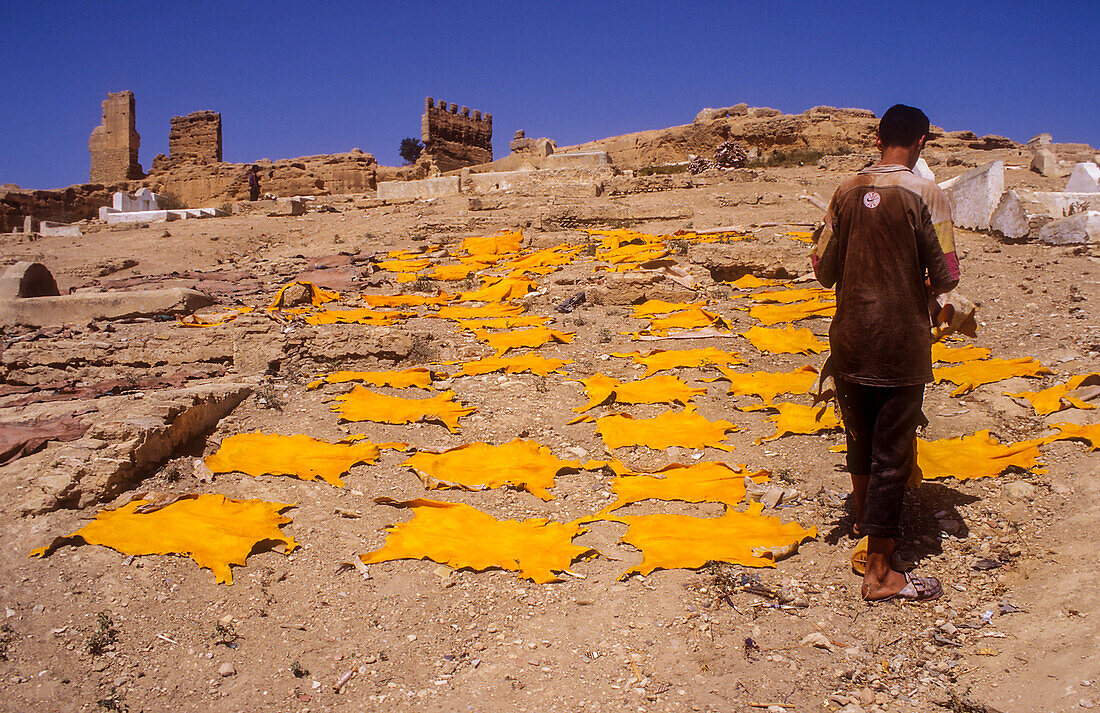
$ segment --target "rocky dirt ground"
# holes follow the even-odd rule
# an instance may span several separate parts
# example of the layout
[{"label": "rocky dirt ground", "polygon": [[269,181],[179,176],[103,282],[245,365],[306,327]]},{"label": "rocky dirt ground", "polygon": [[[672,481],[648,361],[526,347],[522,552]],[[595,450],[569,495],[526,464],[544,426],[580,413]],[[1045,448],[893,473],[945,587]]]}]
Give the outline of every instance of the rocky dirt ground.
[{"label": "rocky dirt ground", "polygon": [[[907,499],[902,555],[946,583],[945,597],[927,605],[864,604],[848,562],[853,546],[843,504],[847,489],[838,431],[753,444],[773,431],[763,412],[739,412],[753,397],[729,397],[713,368],[680,369],[677,375],[708,392],[694,400],[703,416],[738,423],[731,451],[620,449],[615,455],[646,469],[702,457],[766,470],[798,494],[773,512],[820,533],[772,570],[715,564],[618,579],[642,555],[620,541],[624,525],[599,521],[575,541],[601,554],[575,563],[562,583],[534,584],[508,571],[456,571],[429,561],[405,560],[369,565],[367,577],[343,563],[383,545],[386,526],[411,516],[372,499],[425,497],[467,503],[500,518],[548,517],[562,522],[590,514],[608,502],[610,475],[589,471],[560,476],[547,503],[522,490],[426,491],[398,451],[384,450],[379,463],[352,467],[343,489],[284,477],[210,474],[194,464],[229,435],[259,431],[337,439],[353,433],[436,451],[474,441],[536,440],[564,459],[607,456],[592,424],[567,425],[586,398],[575,379],[598,371],[628,381],[642,370],[610,352],[712,346],[740,352],[752,371],[819,366],[825,357],[760,354],[738,333],[753,325],[744,295],[719,282],[743,275],[795,277],[808,271],[807,245],[786,235],[821,218],[801,193],[829,195],[844,173],[796,166],[698,177],[657,177],[645,192],[581,199],[506,195],[493,210],[470,211],[464,197],[389,206],[356,195],[318,200],[305,217],[247,215],[87,234],[81,240],[42,239],[5,244],[5,260],[40,260],[67,288],[190,285],[209,290],[226,306],[262,306],[289,279],[311,277],[342,292],[338,306],[360,306],[359,293],[389,294],[449,285],[398,284],[393,273],[369,271],[369,255],[399,248],[436,254],[470,236],[521,228],[530,247],[588,243],[584,229],[615,223],[656,234],[738,225],[754,237],[735,243],[689,244],[670,238],[676,260],[700,282],[694,294],[669,281],[615,282],[586,255],[545,277],[525,305],[577,339],[536,352],[574,360],[559,374],[455,377],[440,384],[477,409],[453,435],[439,424],[340,423],[328,402],[351,384],[306,390],[307,381],[330,371],[436,365],[490,355],[491,349],[445,320],[415,318],[391,327],[323,325],[257,311],[216,327],[186,330],[172,321],[135,320],[3,333],[2,384],[126,382],[105,396],[13,405],[27,393],[0,397],[0,421],[73,413],[93,426],[86,436],[3,466],[0,676],[4,709],[45,711],[630,710],[1064,711],[1100,706],[1098,571],[1100,462],[1082,442],[1059,441],[1041,448],[1046,471],[1007,472],[993,479],[927,481]],[[953,398],[948,382],[927,388],[928,439],[955,437],[986,429],[1005,442],[1039,437],[1053,421],[1097,422],[1096,412],[1073,408],[1043,419],[1002,392],[1033,389],[1100,368],[1100,262],[1094,249],[1001,243],[989,235],[958,231],[965,293],[980,303],[978,343],[1002,358],[1034,356],[1057,373],[1039,380],[1014,378]],[[226,586],[186,557],[128,557],[101,546],[63,547],[41,561],[28,552],[76,529],[96,512],[145,492],[204,493],[296,503],[283,530],[302,544],[295,552],[257,551]],[[621,333],[644,327],[627,304],[643,296],[705,301],[734,324],[727,337],[641,343]],[[645,501],[623,512],[720,515],[722,505]],[[190,430],[172,432],[172,418],[207,397],[216,403]],[[1020,151],[963,155],[963,163],[1004,157],[1009,166],[1027,166]],[[592,298],[568,315],[552,307],[582,289]],[[1025,169],[1008,170],[1009,183],[1046,184]],[[178,384],[141,386],[137,378],[181,374]],[[669,406],[607,407],[651,417]],[[931,157],[941,180],[965,169]],[[798,323],[825,336],[829,319],[813,318]],[[825,636],[826,648],[800,643],[814,631]],[[134,461],[133,450],[155,440],[156,448]]]}]

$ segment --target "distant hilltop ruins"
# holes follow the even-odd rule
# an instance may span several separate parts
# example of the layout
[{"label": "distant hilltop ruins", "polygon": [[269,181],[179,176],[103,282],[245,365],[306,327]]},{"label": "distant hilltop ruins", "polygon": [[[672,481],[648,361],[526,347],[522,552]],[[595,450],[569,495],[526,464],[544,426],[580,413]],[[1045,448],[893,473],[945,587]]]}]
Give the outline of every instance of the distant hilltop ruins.
[{"label": "distant hilltop ruins", "polygon": [[[0,185],[0,232],[32,231],[37,224],[102,219],[109,223],[141,222],[143,213],[177,219],[221,214],[248,198],[247,172],[252,164],[258,167],[262,192],[298,204],[277,208],[295,216],[305,209],[295,197],[368,193],[378,201],[422,200],[457,194],[517,193],[543,196],[563,191],[577,198],[688,186],[706,180],[735,180],[739,174],[722,179],[722,170],[747,170],[743,180],[755,180],[753,170],[805,164],[829,171],[853,171],[875,160],[876,115],[867,109],[816,106],[795,115],[744,103],[700,110],[688,124],[644,131],[561,147],[549,137],[528,138],[523,128],[515,131],[506,156],[493,158],[493,114],[426,96],[419,126],[424,149],[416,163],[398,167],[379,166],[373,155],[355,148],[346,153],[238,163],[224,161],[222,114],[207,109],[169,118],[168,155],[156,155],[146,174],[137,160],[141,138],[136,130],[134,93],[111,92],[102,103],[102,120],[89,135],[89,183],[56,190],[26,190],[10,184]],[[1004,159],[1036,179],[1064,179],[1077,163],[1097,164],[1096,150],[1085,144],[1053,143],[1048,135],[1039,135],[1027,147],[1005,137],[934,128],[925,155],[930,165],[971,167]],[[1050,183],[1026,187],[1001,214],[1011,214],[1018,233],[1046,190],[1050,201],[1071,201],[1073,210],[1096,211],[1092,189],[1080,190],[1076,184],[1096,182],[1086,166],[1065,190]],[[138,194],[149,197],[147,211],[127,210]],[[1071,210],[1059,203],[1049,210],[1055,219]],[[996,206],[1001,194],[991,189],[989,200]],[[984,205],[978,230],[988,221]],[[479,207],[493,203],[471,198]]]}]

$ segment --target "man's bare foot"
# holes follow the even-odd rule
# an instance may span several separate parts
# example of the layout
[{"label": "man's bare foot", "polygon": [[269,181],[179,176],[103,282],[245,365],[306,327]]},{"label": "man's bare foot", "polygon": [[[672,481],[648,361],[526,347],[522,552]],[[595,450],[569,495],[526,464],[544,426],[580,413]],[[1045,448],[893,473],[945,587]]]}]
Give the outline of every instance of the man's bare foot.
[{"label": "man's bare foot", "polygon": [[863,600],[872,601],[884,599],[894,596],[904,588],[908,582],[906,576],[902,573],[889,568],[884,577],[875,577],[865,574],[861,591]]}]

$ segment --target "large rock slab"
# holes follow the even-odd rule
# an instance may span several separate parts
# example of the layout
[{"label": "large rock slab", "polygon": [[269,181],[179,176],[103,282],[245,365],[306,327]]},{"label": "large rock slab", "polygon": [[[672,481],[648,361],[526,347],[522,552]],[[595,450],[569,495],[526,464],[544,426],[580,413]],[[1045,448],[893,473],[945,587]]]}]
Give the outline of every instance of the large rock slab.
[{"label": "large rock slab", "polygon": [[120,397],[114,400],[96,400],[98,412],[76,416],[92,425],[84,437],[64,444],[53,444],[42,451],[0,468],[0,490],[9,507],[24,515],[40,514],[63,508],[83,508],[108,500],[137,485],[196,438],[208,433],[252,392],[246,384],[218,382],[151,394],[141,401]]},{"label": "large rock slab", "polygon": [[1038,233],[1038,241],[1053,245],[1095,244],[1100,243],[1100,211],[1091,210],[1068,217],[1055,220],[1043,226]]},{"label": "large rock slab", "polygon": [[955,226],[976,230],[990,230],[990,218],[999,203],[1005,188],[1003,161],[995,161],[971,170],[955,178],[939,184],[945,191],[951,204],[953,222]]},{"label": "large rock slab", "polygon": [[1043,176],[1048,177],[1055,175],[1058,167],[1058,160],[1055,154],[1049,148],[1043,147],[1034,152],[1032,158],[1030,165],[1030,170]]},{"label": "large rock slab", "polygon": [[1100,193],[1034,192],[1035,199],[1046,208],[1051,215],[1056,218],[1065,217],[1088,210],[1100,210]]},{"label": "large rock slab", "polygon": [[167,288],[153,290],[86,293],[2,300],[0,304],[0,324],[39,326],[71,324],[81,324],[97,320],[107,320],[166,315],[185,315],[213,304],[214,300],[209,296],[198,291],[184,288]]},{"label": "large rock slab", "polygon": [[990,227],[991,231],[1009,240],[1020,240],[1026,238],[1030,232],[1030,224],[1028,215],[1019,196],[1015,191],[1010,189],[1004,193],[1001,200],[990,219]]},{"label": "large rock slab", "polygon": [[1091,162],[1080,162],[1075,165],[1065,188],[1065,192],[1072,193],[1095,193],[1100,192],[1100,167]]},{"label": "large rock slab", "polygon": [[378,199],[390,201],[407,201],[440,197],[450,195],[460,194],[459,176],[444,176],[442,177],[408,181],[387,181],[378,183],[377,194]]},{"label": "large rock slab", "polygon": [[541,167],[545,169],[574,168],[593,168],[611,165],[611,161],[607,153],[602,151],[590,152],[555,153],[548,156],[543,160]]}]

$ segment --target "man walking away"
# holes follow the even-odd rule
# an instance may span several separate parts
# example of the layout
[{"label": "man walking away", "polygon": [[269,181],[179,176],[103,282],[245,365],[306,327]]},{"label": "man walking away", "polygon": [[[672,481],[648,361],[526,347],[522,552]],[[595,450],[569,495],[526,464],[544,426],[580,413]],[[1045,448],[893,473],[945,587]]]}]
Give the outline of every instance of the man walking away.
[{"label": "man walking away", "polygon": [[877,144],[882,160],[843,182],[832,197],[812,260],[816,277],[826,287],[836,286],[837,310],[830,329],[832,371],[847,436],[847,464],[852,480],[856,533],[869,536],[862,595],[868,602],[896,598],[921,601],[938,598],[944,590],[935,577],[915,577],[891,569],[891,558],[899,535],[903,494],[915,461],[914,439],[922,414],[924,385],[932,381],[929,292],[946,293],[958,285],[959,273],[948,200],[938,185],[911,172],[930,133],[928,119],[920,109],[899,104],[890,108],[880,119]]}]

